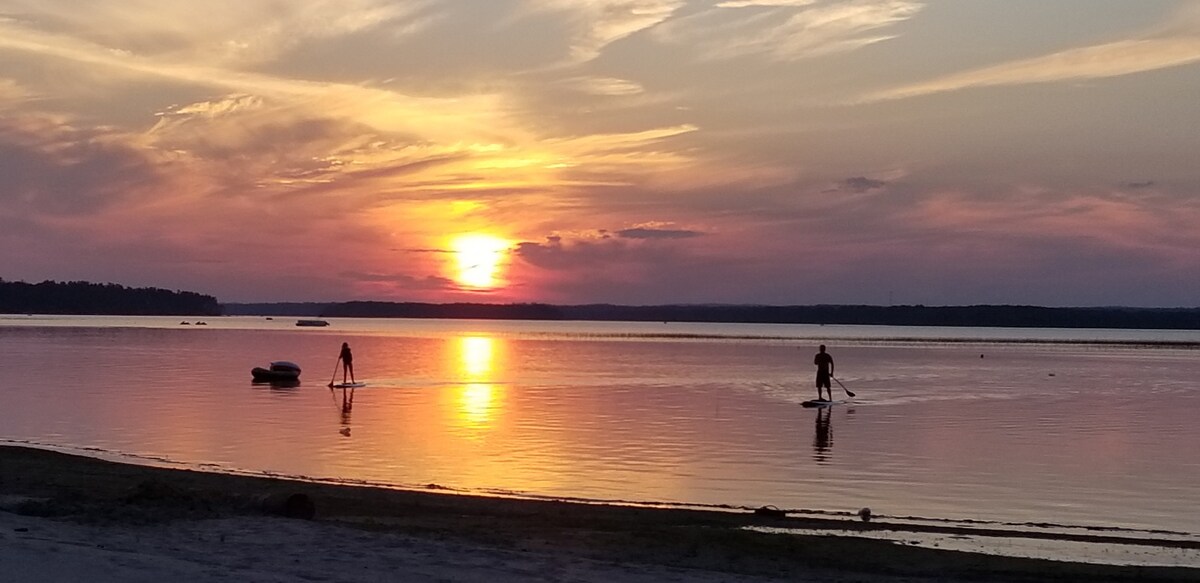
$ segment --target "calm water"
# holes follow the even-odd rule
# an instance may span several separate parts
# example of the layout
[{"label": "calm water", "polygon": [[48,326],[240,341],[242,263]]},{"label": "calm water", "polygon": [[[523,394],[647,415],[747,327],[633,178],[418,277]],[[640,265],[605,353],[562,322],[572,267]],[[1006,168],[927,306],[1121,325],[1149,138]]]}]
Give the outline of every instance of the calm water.
[{"label": "calm water", "polygon": [[[1194,332],[907,328],[830,326],[373,320],[333,320],[330,328],[296,328],[292,318],[211,318],[205,326],[181,326],[178,318],[133,318],[0,316],[0,439],[134,454],[196,465],[408,486],[436,484],[455,489],[608,500],[760,506],[840,512],[866,507],[887,516],[1154,529],[1200,533],[1200,389],[1200,334]],[[804,409],[798,403],[814,396],[812,356],[821,341],[829,345],[841,379],[859,398],[827,410]],[[250,368],[285,358],[304,367],[300,387],[278,388],[250,383]],[[342,341],[353,346],[359,377],[371,386],[351,392],[326,389]]]}]

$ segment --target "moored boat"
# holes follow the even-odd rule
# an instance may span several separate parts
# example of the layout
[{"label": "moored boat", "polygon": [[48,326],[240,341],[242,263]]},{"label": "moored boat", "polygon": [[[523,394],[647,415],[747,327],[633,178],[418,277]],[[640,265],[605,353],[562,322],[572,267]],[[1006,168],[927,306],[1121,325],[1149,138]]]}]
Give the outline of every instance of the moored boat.
[{"label": "moored boat", "polygon": [[294,363],[287,361],[276,361],[271,363],[269,368],[255,367],[251,371],[254,381],[259,382],[298,382],[301,371],[300,367]]},{"label": "moored boat", "polygon": [[296,326],[303,326],[318,327],[329,326],[329,322],[324,320],[314,319],[301,319],[296,322]]}]

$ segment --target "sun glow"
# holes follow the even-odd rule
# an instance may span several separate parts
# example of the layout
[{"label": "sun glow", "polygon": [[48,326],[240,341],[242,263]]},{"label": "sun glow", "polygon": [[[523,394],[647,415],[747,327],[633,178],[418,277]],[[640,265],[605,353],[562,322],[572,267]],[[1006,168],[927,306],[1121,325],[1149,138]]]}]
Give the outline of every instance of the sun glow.
[{"label": "sun glow", "polygon": [[457,237],[452,244],[457,266],[456,281],[464,287],[476,289],[491,289],[497,287],[499,272],[510,244],[505,240],[495,236],[480,234],[471,234]]}]

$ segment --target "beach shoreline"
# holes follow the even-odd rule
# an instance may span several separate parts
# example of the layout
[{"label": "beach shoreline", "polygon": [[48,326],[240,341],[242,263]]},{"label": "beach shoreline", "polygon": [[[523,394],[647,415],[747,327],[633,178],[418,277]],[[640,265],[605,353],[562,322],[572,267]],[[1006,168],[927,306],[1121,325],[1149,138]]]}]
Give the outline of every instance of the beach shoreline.
[{"label": "beach shoreline", "polygon": [[[564,501],[499,498],[432,491],[399,490],[151,467],[18,446],[0,446],[0,532],[4,537],[3,568],[42,564],[48,552],[57,568],[93,570],[97,561],[125,581],[173,572],[187,580],[203,580],[212,572],[257,581],[247,565],[263,563],[264,580],[321,579],[323,569],[362,571],[349,580],[388,578],[400,560],[411,575],[424,566],[430,580],[475,580],[483,572],[496,581],[550,580],[554,579],[636,581],[666,578],[691,581],[776,580],[890,581],[895,580],[1030,581],[1037,580],[1200,581],[1199,568],[1115,566],[1005,557],[909,546],[892,541],[818,534],[910,528],[838,518],[784,517],[712,510],[637,507]],[[129,555],[156,558],[118,568],[108,564],[117,559],[93,556],[116,540],[129,549],[118,563],[127,564]],[[234,546],[244,558],[235,566],[220,561]],[[750,529],[805,529],[805,536]],[[568,568],[559,578],[536,574]],[[296,542],[315,539],[322,542],[312,549]],[[232,545],[253,533],[253,545]],[[1093,542],[1104,544],[1106,535],[1098,534]],[[1162,541],[1190,547],[1195,543]]]}]

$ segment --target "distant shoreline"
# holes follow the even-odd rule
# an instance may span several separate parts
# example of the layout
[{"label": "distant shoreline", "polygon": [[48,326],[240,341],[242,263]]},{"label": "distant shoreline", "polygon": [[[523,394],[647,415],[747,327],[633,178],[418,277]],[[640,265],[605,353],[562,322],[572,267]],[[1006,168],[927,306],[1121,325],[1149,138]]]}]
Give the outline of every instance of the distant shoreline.
[{"label": "distant shoreline", "polygon": [[689,322],[720,323],[868,325],[963,327],[1155,329],[1170,330],[1200,330],[1200,308],[1131,308],[1127,307],[1071,308],[999,305],[947,306],[796,305],[790,306],[758,305],[671,305],[637,306],[602,304],[577,305],[525,304],[445,303],[352,301],[325,303],[229,303],[221,305],[225,315],[314,317],[411,318],[569,321]]},{"label": "distant shoreline", "polygon": [[144,315],[202,316],[234,315],[315,318],[333,317],[467,319],[558,321],[593,321],[863,325],[1016,328],[1092,328],[1162,330],[1200,330],[1200,307],[1140,308],[1118,306],[1102,307],[1051,307],[1020,305],[939,306],[697,304],[632,305],[603,304],[561,305],[542,303],[440,303],[373,301],[316,302],[219,303],[215,297],[187,291],[174,291],[157,288],[130,288],[116,284],[46,281],[36,284],[0,280],[0,314],[101,315],[133,316]]}]

